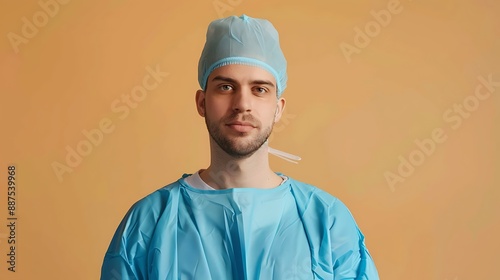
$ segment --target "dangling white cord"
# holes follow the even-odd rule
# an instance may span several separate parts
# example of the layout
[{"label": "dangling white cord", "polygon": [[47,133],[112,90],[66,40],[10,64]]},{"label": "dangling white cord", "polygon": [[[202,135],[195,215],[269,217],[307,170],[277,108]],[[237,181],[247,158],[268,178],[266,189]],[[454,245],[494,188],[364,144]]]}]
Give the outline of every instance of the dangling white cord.
[{"label": "dangling white cord", "polygon": [[268,147],[268,151],[272,154],[287,161],[297,164],[301,159],[301,157],[291,154],[279,150],[273,149],[275,148]]}]

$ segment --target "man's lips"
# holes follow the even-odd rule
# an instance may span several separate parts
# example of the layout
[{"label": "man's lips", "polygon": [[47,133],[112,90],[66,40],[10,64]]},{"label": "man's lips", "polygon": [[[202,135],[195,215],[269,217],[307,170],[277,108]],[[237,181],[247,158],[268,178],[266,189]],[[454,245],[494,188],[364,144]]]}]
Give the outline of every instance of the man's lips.
[{"label": "man's lips", "polygon": [[230,125],[228,126],[234,125],[247,126],[256,127],[251,123],[247,122],[233,121],[235,122],[231,122],[226,125]]},{"label": "man's lips", "polygon": [[253,124],[247,122],[243,122],[235,121],[236,122],[231,122],[227,124],[228,127],[238,132],[248,132],[255,128]]}]

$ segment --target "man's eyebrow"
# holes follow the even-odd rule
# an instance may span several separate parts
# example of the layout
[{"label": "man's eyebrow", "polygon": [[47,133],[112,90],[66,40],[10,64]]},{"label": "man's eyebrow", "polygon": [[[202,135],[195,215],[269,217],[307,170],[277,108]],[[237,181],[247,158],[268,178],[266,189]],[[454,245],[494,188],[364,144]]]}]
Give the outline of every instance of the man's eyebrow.
[{"label": "man's eyebrow", "polygon": [[[230,83],[237,84],[239,83],[235,80],[231,78],[218,75],[220,76],[215,76],[212,80],[212,82],[217,80],[222,81],[228,82]],[[270,87],[275,87],[274,83],[268,80],[254,80],[250,82],[250,84],[267,85],[272,86]]]},{"label": "man's eyebrow", "polygon": [[236,80],[233,79],[228,77],[220,76],[216,76],[211,80],[214,81],[218,80],[232,83],[237,83]]},{"label": "man's eyebrow", "polygon": [[268,85],[274,88],[275,87],[274,83],[270,82],[272,81],[264,80],[255,80],[250,82],[252,83],[251,84],[267,85]]}]

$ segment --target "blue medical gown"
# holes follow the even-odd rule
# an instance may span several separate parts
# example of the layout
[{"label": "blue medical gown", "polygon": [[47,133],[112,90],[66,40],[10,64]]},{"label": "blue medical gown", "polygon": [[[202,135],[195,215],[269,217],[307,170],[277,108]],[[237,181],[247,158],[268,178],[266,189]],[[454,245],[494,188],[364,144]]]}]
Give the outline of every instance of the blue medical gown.
[{"label": "blue medical gown", "polygon": [[364,237],[346,206],[338,199],[315,187],[290,178],[278,187],[272,189],[236,188],[221,190],[200,190],[187,185],[183,179],[190,174],[184,174],[179,180],[158,190],[142,199],[133,205],[120,224],[105,255],[101,273],[101,280],[142,279],[166,279],[240,280],[343,279],[374,280],[379,279],[374,263],[364,243]]}]

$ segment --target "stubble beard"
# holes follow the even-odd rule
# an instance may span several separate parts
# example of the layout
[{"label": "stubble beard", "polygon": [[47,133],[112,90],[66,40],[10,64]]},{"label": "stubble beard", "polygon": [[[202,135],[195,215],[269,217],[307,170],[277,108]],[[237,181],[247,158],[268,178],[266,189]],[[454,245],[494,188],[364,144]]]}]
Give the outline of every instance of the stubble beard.
[{"label": "stubble beard", "polygon": [[[274,122],[270,125],[264,128],[253,137],[252,138],[248,137],[246,132],[239,132],[231,135],[227,134],[225,135],[221,128],[225,126],[229,121],[222,119],[219,123],[211,121],[208,116],[205,116],[205,121],[210,137],[216,142],[218,146],[230,156],[236,158],[246,158],[252,155],[266,142],[272,132],[274,126]],[[242,120],[245,121],[256,122],[254,118],[250,115],[248,116],[243,116]],[[239,114],[234,114],[227,118],[229,120],[235,120]],[[243,139],[243,137],[249,138],[251,139]],[[257,127],[261,127],[258,124]],[[251,133],[256,133],[252,131]]]}]

